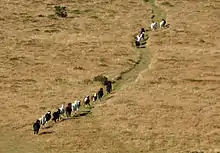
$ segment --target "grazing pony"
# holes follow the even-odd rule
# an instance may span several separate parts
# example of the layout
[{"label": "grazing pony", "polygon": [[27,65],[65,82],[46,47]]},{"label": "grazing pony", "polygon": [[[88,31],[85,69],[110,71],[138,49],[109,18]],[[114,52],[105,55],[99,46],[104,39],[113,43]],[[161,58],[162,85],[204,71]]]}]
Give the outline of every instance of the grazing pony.
[{"label": "grazing pony", "polygon": [[36,120],[36,121],[33,125],[34,134],[38,134],[40,127],[40,120]]}]

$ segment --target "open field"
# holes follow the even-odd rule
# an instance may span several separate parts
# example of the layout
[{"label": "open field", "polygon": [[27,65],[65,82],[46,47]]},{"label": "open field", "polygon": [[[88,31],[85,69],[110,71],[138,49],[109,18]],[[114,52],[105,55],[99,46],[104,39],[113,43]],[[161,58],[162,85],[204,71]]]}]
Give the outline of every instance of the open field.
[{"label": "open field", "polygon": [[[0,83],[1,100],[0,125],[0,153],[22,153],[53,152],[61,151],[67,153],[84,153],[88,152],[101,153],[135,153],[143,152],[162,153],[166,152],[173,153],[199,151],[214,153],[220,152],[220,117],[219,113],[220,87],[220,46],[219,42],[220,32],[220,4],[218,0],[208,1],[178,1],[174,0],[166,1],[156,1],[155,6],[153,0],[123,1],[119,0],[115,1],[100,0],[92,1],[87,0],[75,1],[41,0],[35,1],[31,0],[27,2],[23,0],[8,1],[2,0],[3,7],[0,11],[1,34]],[[33,122],[48,110],[53,111],[63,103],[71,102],[78,98],[82,99],[85,95],[94,93],[102,85],[97,82],[92,81],[94,77],[103,74],[112,79],[131,67],[138,61],[138,54],[142,54],[142,62],[133,71],[126,73],[120,82],[120,89],[114,91],[103,103],[99,103],[94,106],[92,113],[85,116],[57,123],[58,124],[49,123],[50,128],[40,130],[40,136],[33,135],[32,126]],[[139,53],[132,45],[134,35],[139,31],[142,26],[146,27],[150,24],[152,12],[156,14],[157,19],[166,16],[170,27],[166,29],[150,32],[146,49],[141,49]],[[68,13],[68,17],[64,19],[53,16],[55,5],[66,5]]]}]

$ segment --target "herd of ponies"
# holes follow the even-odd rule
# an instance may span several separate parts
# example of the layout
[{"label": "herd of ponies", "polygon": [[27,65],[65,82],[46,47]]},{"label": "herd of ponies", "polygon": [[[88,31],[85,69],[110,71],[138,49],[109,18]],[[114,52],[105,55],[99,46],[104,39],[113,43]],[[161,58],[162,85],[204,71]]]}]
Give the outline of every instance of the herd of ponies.
[{"label": "herd of ponies", "polygon": [[[64,104],[59,108],[51,115],[51,111],[49,111],[42,116],[41,118],[37,119],[33,126],[34,134],[38,134],[39,132],[40,127],[44,128],[46,123],[47,123],[51,120],[55,122],[55,123],[60,120],[64,118],[62,117],[70,118],[73,113],[75,114],[79,111],[81,104],[81,100],[77,99],[72,103],[68,103],[68,104],[65,108]],[[94,102],[98,100],[98,99],[101,101],[104,94],[103,88],[100,88],[98,92],[93,94],[90,99],[90,96],[86,96],[83,100],[83,103],[85,107],[88,106],[90,106],[90,102],[91,100]],[[143,40],[144,40],[145,29],[143,28],[141,28],[140,34],[136,36],[135,44],[138,49],[140,46],[140,41]],[[109,94],[111,93],[112,89],[112,82],[110,81],[105,81],[104,84],[106,87],[106,93]],[[153,20],[149,28],[153,31],[155,31],[158,27],[158,23],[154,21]],[[169,26],[167,25],[166,24],[166,20],[164,19],[163,18],[159,24],[159,28],[165,28]],[[153,19],[156,16],[152,16]]]},{"label": "herd of ponies", "polygon": [[[145,33],[145,29],[143,28],[141,28],[141,30],[139,34],[139,35],[136,36],[135,44],[137,48],[139,48],[141,44],[141,42],[140,44],[141,40],[144,40]],[[159,27],[160,29],[165,28],[166,28],[170,25],[167,25],[167,23],[165,19],[162,19],[160,23],[159,22]],[[158,29],[158,23],[156,21],[152,21],[151,26],[150,24],[150,28],[152,31],[156,31],[154,30]],[[153,14],[152,19],[155,17]]]},{"label": "herd of ponies", "polygon": [[[66,105],[65,107],[63,103],[62,106],[52,113],[51,112],[51,111],[46,112],[41,118],[37,119],[35,123],[33,125],[34,134],[38,134],[41,126],[43,127],[41,128],[45,128],[45,125],[51,120],[56,123],[56,122],[61,120],[65,118],[67,119],[71,118],[72,115],[76,115],[76,114],[79,110],[81,106],[81,100],[77,99],[72,103],[68,103],[67,107]],[[94,93],[91,97],[90,99],[90,96],[85,96],[84,100],[83,98],[83,103],[84,107],[89,106],[91,106],[90,102],[92,101],[95,102],[99,99],[101,101],[104,95],[104,89],[100,87],[99,91]],[[112,92],[112,82],[110,81],[105,81],[104,84],[106,87],[106,93],[109,94]]]}]

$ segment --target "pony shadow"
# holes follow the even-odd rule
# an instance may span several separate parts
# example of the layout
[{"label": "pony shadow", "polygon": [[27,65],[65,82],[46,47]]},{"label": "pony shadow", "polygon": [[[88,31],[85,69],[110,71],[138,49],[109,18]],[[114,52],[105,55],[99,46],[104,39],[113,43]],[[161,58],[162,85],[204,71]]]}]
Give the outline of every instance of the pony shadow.
[{"label": "pony shadow", "polygon": [[59,124],[57,123],[62,122],[66,120],[67,120],[67,118],[63,118],[59,120],[58,119],[55,123],[54,121],[53,124]]},{"label": "pony shadow", "polygon": [[170,26],[170,24],[168,24],[164,27],[169,28]]},{"label": "pony shadow", "polygon": [[46,127],[44,127],[44,129],[48,129],[53,127],[54,126],[50,125]]},{"label": "pony shadow", "polygon": [[106,100],[108,100],[114,97],[113,95],[106,97]]},{"label": "pony shadow", "polygon": [[146,36],[144,40],[146,42],[149,38],[149,36]]},{"label": "pony shadow", "polygon": [[85,109],[90,109],[94,108],[94,106],[90,105],[84,106]]},{"label": "pony shadow", "polygon": [[84,116],[89,115],[87,114],[91,114],[91,111],[84,111],[78,114],[73,116],[73,118]]},{"label": "pony shadow", "polygon": [[82,112],[78,115],[81,116],[85,116],[91,113],[91,111],[85,111],[83,112]]},{"label": "pony shadow", "polygon": [[62,121],[73,119],[78,117],[85,116],[91,113],[91,111],[83,111],[78,114],[71,116],[73,117],[65,118],[61,118],[63,119],[57,122],[64,122]]},{"label": "pony shadow", "polygon": [[141,45],[145,45],[146,43],[147,42],[143,42],[142,44],[141,42]]},{"label": "pony shadow", "polygon": [[54,131],[47,131],[39,133],[39,135],[43,135],[50,134],[54,133]]}]

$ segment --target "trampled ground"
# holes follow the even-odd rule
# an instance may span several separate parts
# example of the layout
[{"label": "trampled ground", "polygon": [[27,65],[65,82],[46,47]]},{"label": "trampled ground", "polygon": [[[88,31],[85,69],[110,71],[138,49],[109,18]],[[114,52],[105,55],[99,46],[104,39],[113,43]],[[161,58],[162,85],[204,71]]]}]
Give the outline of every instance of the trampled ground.
[{"label": "trampled ground", "polygon": [[[98,153],[109,152],[114,153],[119,152],[134,153],[138,152],[169,153],[193,151],[215,152],[220,151],[220,139],[219,135],[220,129],[219,119],[220,81],[220,68],[219,64],[220,50],[219,38],[220,34],[220,4],[217,0],[211,1],[156,1],[156,5],[162,8],[164,12],[152,5],[153,1],[146,2],[141,0],[135,2],[128,0],[107,1],[103,0],[91,1],[49,1],[10,1],[3,0],[0,19],[1,27],[0,31],[1,40],[0,49],[1,53],[0,64],[1,115],[0,120],[1,129],[0,152],[9,153],[55,152],[60,151],[67,153],[76,152],[80,153],[91,152]],[[71,102],[78,98],[82,99],[87,94],[93,94],[101,85],[91,80],[96,76],[102,73],[111,79],[130,67],[138,60],[138,52],[132,45],[134,36],[142,26],[147,28],[151,22],[150,18],[153,12],[159,20],[166,13],[170,28],[150,33],[146,49],[140,49],[141,52],[146,51],[151,53],[150,65],[146,64],[129,74],[138,77],[131,81],[124,77],[123,85],[101,103],[96,104],[89,115],[53,124],[52,122],[48,124],[51,128],[40,130],[40,136],[33,135],[32,126],[33,122],[48,110],[53,111],[63,103]],[[55,5],[66,5],[68,12],[68,18],[62,19],[53,16]]]}]

